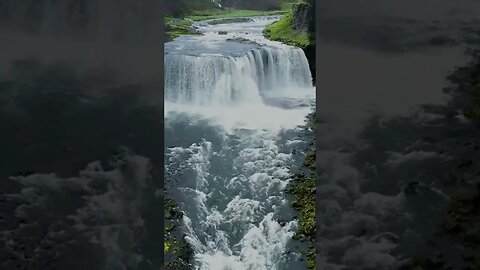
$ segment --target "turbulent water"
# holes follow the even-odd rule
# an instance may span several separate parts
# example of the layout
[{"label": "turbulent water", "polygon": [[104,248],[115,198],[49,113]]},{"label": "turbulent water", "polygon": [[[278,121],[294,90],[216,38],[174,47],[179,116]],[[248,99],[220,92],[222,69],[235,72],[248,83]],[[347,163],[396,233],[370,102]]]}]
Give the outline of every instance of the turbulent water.
[{"label": "turbulent water", "polygon": [[184,212],[183,228],[195,254],[195,269],[305,269],[304,262],[299,262],[298,244],[291,239],[297,226],[283,191],[293,170],[301,165],[306,144],[301,138],[305,116],[313,110],[315,92],[307,60],[302,50],[267,40],[261,34],[266,24],[273,22],[278,17],[260,17],[247,22],[224,24],[210,24],[202,22],[196,25],[203,34],[198,36],[182,36],[165,45],[165,165],[167,185]]}]

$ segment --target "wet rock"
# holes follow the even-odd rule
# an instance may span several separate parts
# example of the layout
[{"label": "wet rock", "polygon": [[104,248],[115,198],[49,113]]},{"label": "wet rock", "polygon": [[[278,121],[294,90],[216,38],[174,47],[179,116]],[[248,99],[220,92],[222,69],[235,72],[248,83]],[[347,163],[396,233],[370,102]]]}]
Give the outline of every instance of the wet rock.
[{"label": "wet rock", "polygon": [[293,10],[292,28],[296,31],[301,32],[311,31],[314,29],[315,25],[314,15],[314,11],[311,5],[310,4],[301,2],[294,5]]},{"label": "wet rock", "polygon": [[208,24],[212,25],[223,24],[238,23],[251,22],[254,20],[250,18],[243,18],[239,17],[241,18],[229,18],[213,20],[208,22]]},{"label": "wet rock", "polygon": [[256,43],[256,42],[245,38],[239,37],[233,37],[235,38],[230,38],[226,39],[226,41],[233,42],[238,42],[244,44],[249,44],[256,45],[260,46],[260,44]]}]

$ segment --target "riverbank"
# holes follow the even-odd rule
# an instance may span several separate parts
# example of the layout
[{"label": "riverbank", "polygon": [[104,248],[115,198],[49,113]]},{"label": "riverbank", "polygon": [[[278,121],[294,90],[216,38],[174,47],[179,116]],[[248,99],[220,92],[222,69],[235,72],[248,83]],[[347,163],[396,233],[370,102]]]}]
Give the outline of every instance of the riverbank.
[{"label": "riverbank", "polygon": [[264,34],[268,39],[281,42],[283,43],[301,48],[304,52],[309,62],[309,66],[313,77],[314,85],[316,81],[316,59],[315,55],[316,50],[315,33],[315,9],[313,5],[305,1],[301,1],[292,5],[280,20],[269,25],[264,29]]},{"label": "riverbank", "polygon": [[[309,269],[315,269],[316,259],[315,239],[316,231],[316,144],[316,113],[314,112],[307,116],[307,123],[306,127],[309,131],[307,138],[309,144],[301,173],[294,174],[291,181],[288,186],[286,192],[292,196],[292,208],[299,212],[299,229],[294,238],[308,243],[308,249],[303,251]],[[306,2],[300,2],[293,5],[291,9],[278,21],[267,26],[264,31],[265,38],[301,48],[304,52],[307,58],[312,75],[314,84],[316,80],[315,33],[314,7],[310,4]]]},{"label": "riverbank", "polygon": [[289,13],[292,8],[292,4],[288,2],[284,2],[281,9],[269,11],[249,10],[236,9],[232,8],[197,10],[188,12],[181,16],[166,16],[164,21],[167,40],[171,40],[181,35],[194,35],[199,33],[196,29],[192,27],[194,21],[198,21],[218,19],[223,19],[238,18],[262,16],[279,15],[284,15]]},{"label": "riverbank", "polygon": [[[308,135],[305,141],[309,143],[304,163],[304,167],[299,170],[303,173],[296,174],[287,189],[286,192],[292,196],[292,206],[299,214],[299,230],[294,238],[299,240],[306,241],[309,247],[303,251],[307,261],[307,265],[309,269],[313,269],[315,264],[315,251],[314,247],[315,231],[315,153],[315,136],[314,113],[307,117],[308,122],[306,127]],[[180,238],[176,237],[166,236],[166,244],[164,247],[165,254],[172,250],[171,246],[176,246],[179,240],[183,242],[183,237]],[[178,20],[171,20],[184,27],[191,27],[193,20],[189,18]],[[169,255],[166,259],[170,265],[175,265],[177,257]],[[166,227],[165,233],[171,235],[175,233],[176,227]],[[283,191],[278,194],[283,198],[285,194]],[[306,65],[303,74],[308,73]],[[179,250],[180,253],[184,253],[186,250]],[[229,19],[237,17],[232,15]],[[222,19],[222,17],[216,18],[211,19]],[[175,215],[170,215],[170,217],[175,217]],[[261,28],[258,33],[261,34]],[[202,38],[200,37],[191,37],[194,38]],[[301,262],[302,269],[304,267]],[[263,13],[258,15],[264,15]]]},{"label": "riverbank", "polygon": [[315,245],[316,223],[316,157],[316,135],[315,111],[307,116],[307,123],[305,127],[308,132],[305,139],[308,141],[308,145],[303,166],[300,171],[292,176],[292,180],[286,188],[286,193],[292,196],[292,208],[299,212],[299,229],[293,238],[302,241],[306,241],[308,244],[308,248],[302,251],[304,256],[305,256],[308,269],[315,269],[316,255]]},{"label": "riverbank", "polygon": [[166,270],[187,270],[192,269],[191,262],[193,251],[186,241],[183,240],[183,235],[180,234],[177,228],[181,226],[181,222],[183,215],[183,213],[179,211],[177,203],[174,200],[166,198],[164,201],[164,249],[165,263],[164,265]]}]

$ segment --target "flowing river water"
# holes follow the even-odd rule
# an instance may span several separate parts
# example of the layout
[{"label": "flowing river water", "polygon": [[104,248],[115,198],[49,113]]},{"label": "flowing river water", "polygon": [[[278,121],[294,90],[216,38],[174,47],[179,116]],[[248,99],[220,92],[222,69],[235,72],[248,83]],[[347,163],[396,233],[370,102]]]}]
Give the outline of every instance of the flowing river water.
[{"label": "flowing river water", "polygon": [[298,225],[284,190],[294,170],[301,167],[307,145],[304,126],[306,117],[314,109],[315,93],[307,58],[301,49],[268,40],[261,34],[266,25],[279,19],[275,16],[250,18],[241,22],[219,23],[199,22],[194,24],[203,35],[181,36],[165,45],[165,171],[167,188],[184,213],[182,229],[194,250],[194,269],[242,269],[305,269],[305,263],[300,261],[299,243],[291,239]]}]

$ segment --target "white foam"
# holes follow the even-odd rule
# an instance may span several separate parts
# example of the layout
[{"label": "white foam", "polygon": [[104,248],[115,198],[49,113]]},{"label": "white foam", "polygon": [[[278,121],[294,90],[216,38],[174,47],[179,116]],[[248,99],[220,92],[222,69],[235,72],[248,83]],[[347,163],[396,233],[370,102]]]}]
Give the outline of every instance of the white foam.
[{"label": "white foam", "polygon": [[[207,120],[210,125],[219,127],[219,133],[234,134],[236,138],[232,140],[225,135],[221,150],[217,150],[211,142],[202,140],[185,148],[173,147],[167,150],[166,168],[178,161],[182,164],[176,171],[188,171],[188,178],[194,180],[195,184],[179,188],[181,192],[194,200],[188,202],[184,223],[187,239],[193,246],[195,253],[195,269],[204,270],[273,270],[282,268],[287,242],[291,240],[296,225],[295,221],[280,225],[274,217],[275,212],[287,203],[284,197],[283,191],[289,179],[292,154],[281,152],[278,143],[281,129],[294,129],[303,124],[307,114],[311,112],[315,93],[307,59],[300,49],[265,40],[261,33],[263,26],[274,19],[255,19],[252,23],[200,26],[205,35],[192,38],[210,49],[219,47],[227,37],[241,36],[270,46],[255,47],[240,57],[215,55],[211,53],[194,56],[168,54],[165,58],[165,124],[174,123],[179,115],[187,115],[192,125]],[[216,160],[232,159],[228,163],[231,176],[217,175],[212,167]],[[267,101],[293,101],[304,101],[307,106],[281,106]],[[218,35],[217,31],[228,31],[227,35]],[[233,156],[225,153],[234,152]]]}]

